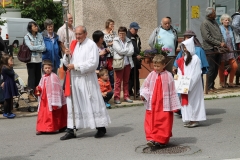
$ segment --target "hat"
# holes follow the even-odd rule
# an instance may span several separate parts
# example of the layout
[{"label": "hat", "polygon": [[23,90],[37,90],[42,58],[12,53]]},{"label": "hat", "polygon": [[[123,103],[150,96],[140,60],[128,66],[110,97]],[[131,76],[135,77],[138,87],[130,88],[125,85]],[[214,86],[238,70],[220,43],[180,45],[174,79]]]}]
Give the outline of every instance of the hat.
[{"label": "hat", "polygon": [[183,35],[184,36],[192,36],[190,37],[194,36],[194,42],[195,46],[200,47],[202,47],[201,44],[197,38],[195,33],[191,30],[187,30]]},{"label": "hat", "polygon": [[191,30],[186,31],[183,35],[184,36],[196,36],[196,34]]},{"label": "hat", "polygon": [[139,26],[139,24],[135,22],[133,22],[131,23],[129,28],[140,29],[141,29]]}]

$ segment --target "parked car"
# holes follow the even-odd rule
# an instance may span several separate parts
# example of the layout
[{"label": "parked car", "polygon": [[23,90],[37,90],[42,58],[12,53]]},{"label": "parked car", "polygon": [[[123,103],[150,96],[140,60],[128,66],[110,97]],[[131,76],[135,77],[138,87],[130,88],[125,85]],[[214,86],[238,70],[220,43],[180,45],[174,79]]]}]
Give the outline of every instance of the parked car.
[{"label": "parked car", "polygon": [[30,21],[34,21],[32,19],[26,18],[15,18],[5,17],[1,17],[1,19],[6,21],[2,27],[1,25],[2,30],[1,35],[5,43],[8,47],[8,52],[11,54],[13,54],[13,47],[17,47],[21,44],[23,43],[23,39],[25,35],[27,32],[27,26]]}]

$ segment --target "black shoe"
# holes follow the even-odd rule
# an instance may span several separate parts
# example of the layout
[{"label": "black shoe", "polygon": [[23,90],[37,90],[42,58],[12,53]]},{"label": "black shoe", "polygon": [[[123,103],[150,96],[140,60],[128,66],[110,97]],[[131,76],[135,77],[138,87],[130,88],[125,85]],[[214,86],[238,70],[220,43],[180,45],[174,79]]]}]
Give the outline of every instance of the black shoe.
[{"label": "black shoe", "polygon": [[72,138],[76,138],[76,137],[73,133],[67,132],[64,136],[59,139],[62,140],[67,140]]},{"label": "black shoe", "polygon": [[166,144],[162,144],[162,143],[155,142],[155,146],[162,148],[168,146]]},{"label": "black shoe", "polygon": [[96,138],[100,138],[104,136],[105,134],[105,132],[104,131],[98,130],[94,137]]},{"label": "black shoe", "polygon": [[106,128],[104,127],[97,127],[96,129],[98,130],[94,137],[96,138],[100,138],[104,136],[106,132]]}]

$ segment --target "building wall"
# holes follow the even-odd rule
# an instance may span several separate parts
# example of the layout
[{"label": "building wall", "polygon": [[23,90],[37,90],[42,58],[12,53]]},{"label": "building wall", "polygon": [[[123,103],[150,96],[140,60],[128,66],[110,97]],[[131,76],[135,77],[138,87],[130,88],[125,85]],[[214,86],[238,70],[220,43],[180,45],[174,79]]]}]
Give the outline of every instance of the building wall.
[{"label": "building wall", "polygon": [[[195,0],[189,0],[188,4],[188,8],[187,9],[189,13],[188,16],[189,14],[188,20],[188,24],[187,29],[189,29],[193,30],[196,34],[200,42],[202,42],[202,39],[200,30],[200,26],[205,19],[206,15],[206,8],[209,7],[214,7],[214,8],[218,6],[225,6],[226,8],[226,13],[230,15],[230,16],[235,12],[238,7],[236,7],[237,5],[237,0],[214,0],[211,2],[208,1],[210,0],[201,0],[203,1]],[[191,16],[192,12],[191,11],[191,6],[196,6],[198,5],[200,9],[200,17],[195,19],[192,19]],[[216,21],[220,24],[219,19],[221,15],[217,15]]]},{"label": "building wall", "polygon": [[148,43],[148,39],[153,30],[153,29],[157,27],[157,0],[149,0],[145,1],[135,0],[128,1],[124,0],[97,0],[99,1],[93,0],[69,0],[70,8],[70,13],[75,13],[74,18],[75,16],[75,26],[79,25],[83,25],[87,27],[88,33],[88,37],[91,38],[92,34],[95,30],[103,30],[105,26],[105,22],[108,18],[115,20],[115,30],[116,32],[119,26],[124,26],[128,28],[130,23],[134,21],[138,23],[141,28],[138,33],[142,41],[142,49],[149,49]]}]

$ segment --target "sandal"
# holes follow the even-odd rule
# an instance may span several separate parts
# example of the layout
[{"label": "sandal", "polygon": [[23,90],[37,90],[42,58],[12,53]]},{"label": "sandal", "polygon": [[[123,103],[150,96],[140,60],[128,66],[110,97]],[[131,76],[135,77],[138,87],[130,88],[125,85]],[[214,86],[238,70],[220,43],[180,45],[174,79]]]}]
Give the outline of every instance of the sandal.
[{"label": "sandal", "polygon": [[228,86],[228,84],[220,83],[220,86],[223,88],[227,88]]}]

